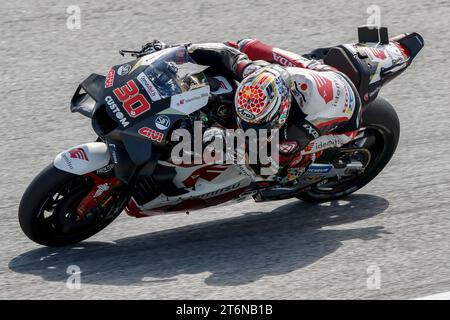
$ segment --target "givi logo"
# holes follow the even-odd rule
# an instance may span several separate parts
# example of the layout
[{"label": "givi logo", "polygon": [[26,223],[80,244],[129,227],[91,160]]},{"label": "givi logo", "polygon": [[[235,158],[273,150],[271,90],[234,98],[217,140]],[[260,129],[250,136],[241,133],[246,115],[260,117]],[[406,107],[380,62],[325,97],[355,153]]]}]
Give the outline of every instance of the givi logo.
[{"label": "givi logo", "polygon": [[150,139],[151,140],[158,142],[162,142],[163,138],[164,138],[164,134],[162,133],[147,127],[143,127],[138,130],[138,132],[139,134]]},{"label": "givi logo", "polygon": [[115,75],[115,71],[114,69],[110,69],[106,77],[105,82],[105,88],[109,88],[113,86]]}]

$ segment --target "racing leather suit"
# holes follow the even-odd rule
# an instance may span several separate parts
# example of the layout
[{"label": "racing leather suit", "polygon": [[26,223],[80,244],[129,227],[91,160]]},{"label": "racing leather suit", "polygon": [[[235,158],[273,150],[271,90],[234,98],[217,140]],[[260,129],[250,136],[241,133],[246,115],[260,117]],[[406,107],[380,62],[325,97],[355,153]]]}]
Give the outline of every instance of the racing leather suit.
[{"label": "racing leather suit", "polygon": [[308,146],[309,142],[321,136],[342,128],[352,119],[354,128],[359,127],[359,115],[353,116],[355,112],[359,113],[360,107],[360,99],[356,89],[349,79],[342,73],[331,67],[314,60],[310,60],[300,55],[270,46],[254,39],[239,40],[238,43],[229,42],[225,44],[217,43],[191,44],[188,48],[190,55],[197,63],[210,66],[214,73],[226,75],[239,81],[259,68],[270,63],[274,63],[284,66],[290,75],[290,91],[293,97],[288,120],[280,137],[280,146],[286,144],[290,147],[280,148],[280,164],[284,166],[294,166],[299,167],[307,165],[307,159],[299,159],[300,151]]}]

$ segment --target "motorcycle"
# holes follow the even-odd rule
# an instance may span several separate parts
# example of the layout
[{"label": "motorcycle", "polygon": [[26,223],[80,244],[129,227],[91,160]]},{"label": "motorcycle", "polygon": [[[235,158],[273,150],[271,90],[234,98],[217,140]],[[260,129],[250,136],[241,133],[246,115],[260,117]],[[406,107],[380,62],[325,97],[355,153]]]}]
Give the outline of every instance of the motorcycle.
[{"label": "motorcycle", "polygon": [[[379,174],[391,159],[399,142],[400,128],[399,119],[392,105],[377,96],[380,88],[406,70],[423,46],[423,39],[418,33],[404,34],[391,39],[380,38],[379,28],[376,40],[369,29],[361,29],[359,42],[314,50],[305,56],[325,63],[346,74],[352,81],[361,97],[362,107],[353,117],[360,117],[360,126],[352,126],[353,121],[343,130],[319,137],[311,142],[302,152],[302,156],[317,155],[298,178],[281,182],[254,178],[244,164],[176,164],[170,157],[174,145],[170,138],[172,132],[180,127],[191,131],[194,120],[199,120],[206,128],[217,122],[224,128],[235,128],[234,94],[238,83],[224,75],[211,74],[190,57],[186,45],[179,45],[151,52],[145,50],[128,52],[136,58],[132,61],[112,67],[106,75],[92,74],[79,85],[71,101],[71,111],[89,117],[98,141],[81,144],[62,152],[36,176],[23,194],[18,211],[20,225],[25,235],[38,244],[49,246],[62,246],[76,243],[92,236],[107,226],[124,210],[129,215],[137,218],[175,212],[184,212],[253,198],[257,202],[294,198],[309,202],[323,202],[342,198],[362,188]],[[290,54],[280,50],[273,54],[273,62],[288,66],[295,66],[297,62]]]}]

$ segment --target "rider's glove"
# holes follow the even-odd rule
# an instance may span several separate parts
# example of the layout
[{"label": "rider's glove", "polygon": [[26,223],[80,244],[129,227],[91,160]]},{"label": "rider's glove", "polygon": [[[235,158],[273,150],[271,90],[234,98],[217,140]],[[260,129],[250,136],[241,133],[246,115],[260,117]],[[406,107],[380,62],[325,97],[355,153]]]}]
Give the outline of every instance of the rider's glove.
[{"label": "rider's glove", "polygon": [[168,46],[164,43],[158,40],[154,40],[150,42],[145,44],[142,48],[142,52],[147,54],[162,50],[163,49],[167,47]]}]

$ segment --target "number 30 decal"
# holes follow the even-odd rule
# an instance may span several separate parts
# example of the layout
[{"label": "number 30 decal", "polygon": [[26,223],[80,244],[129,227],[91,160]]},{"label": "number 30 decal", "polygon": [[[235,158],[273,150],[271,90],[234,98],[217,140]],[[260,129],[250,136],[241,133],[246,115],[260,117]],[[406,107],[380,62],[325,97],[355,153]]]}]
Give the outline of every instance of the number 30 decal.
[{"label": "number 30 decal", "polygon": [[139,93],[139,89],[138,88],[133,80],[129,80],[126,84],[119,88],[114,89],[113,91],[116,97],[123,103],[123,107],[128,114],[133,118],[139,117],[143,113],[151,109],[151,105],[143,95]]}]

